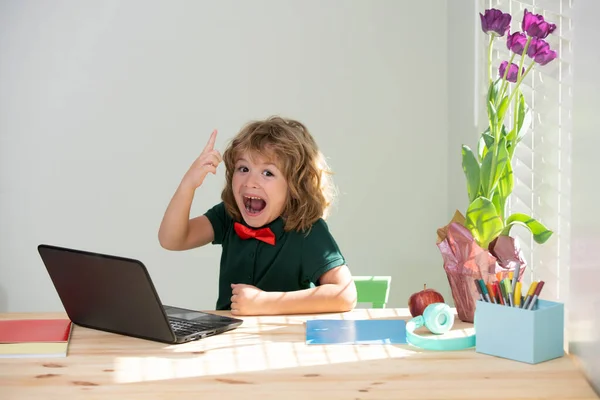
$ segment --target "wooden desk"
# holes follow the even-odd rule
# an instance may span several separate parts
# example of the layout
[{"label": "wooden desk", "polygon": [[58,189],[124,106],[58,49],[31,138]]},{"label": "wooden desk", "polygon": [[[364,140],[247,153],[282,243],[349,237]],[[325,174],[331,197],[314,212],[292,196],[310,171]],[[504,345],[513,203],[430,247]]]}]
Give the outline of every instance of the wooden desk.
[{"label": "wooden desk", "polygon": [[[350,313],[314,316],[264,317],[246,317],[243,325],[234,331],[184,345],[168,345],[74,326],[68,357],[48,359],[0,359],[0,398],[5,400],[34,398],[47,399],[99,398],[124,399],[174,398],[290,400],[297,399],[463,399],[598,399],[592,389],[568,356],[536,365],[531,365],[488,356],[469,350],[454,352],[437,352],[421,350],[407,345],[316,346],[304,344],[304,320],[317,317],[354,318],[409,318],[406,309],[359,310]],[[0,318],[51,317],[65,317],[61,314],[39,314],[0,314]],[[473,326],[459,322],[455,324],[456,335]]]}]

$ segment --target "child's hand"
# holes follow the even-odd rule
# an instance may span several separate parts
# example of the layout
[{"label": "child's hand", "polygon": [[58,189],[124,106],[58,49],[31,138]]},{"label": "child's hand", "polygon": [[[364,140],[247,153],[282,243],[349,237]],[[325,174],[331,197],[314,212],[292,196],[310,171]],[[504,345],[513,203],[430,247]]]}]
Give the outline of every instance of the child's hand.
[{"label": "child's hand", "polygon": [[198,188],[203,182],[206,176],[209,172],[215,174],[218,164],[222,161],[222,157],[218,150],[214,150],[215,139],[216,141],[217,130],[214,130],[211,135],[206,146],[198,158],[193,163],[190,168],[186,173],[182,180],[182,184],[194,189]]},{"label": "child's hand", "polygon": [[266,292],[263,291],[254,286],[245,284],[232,284],[231,310],[233,315],[255,315],[263,312]]}]

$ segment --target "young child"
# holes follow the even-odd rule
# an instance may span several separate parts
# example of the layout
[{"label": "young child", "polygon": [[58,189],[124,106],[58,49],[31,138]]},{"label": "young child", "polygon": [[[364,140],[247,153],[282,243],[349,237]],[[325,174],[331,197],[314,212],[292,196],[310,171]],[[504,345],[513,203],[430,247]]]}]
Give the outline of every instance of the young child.
[{"label": "young child", "polygon": [[[274,116],[263,121],[255,121],[246,125],[231,142],[222,157],[214,147],[217,132],[213,131],[205,148],[184,176],[166,211],[159,230],[159,240],[162,247],[171,250],[184,250],[199,247],[210,243],[222,245],[219,282],[219,291],[216,310],[230,310],[235,315],[252,315],[341,312],[353,309],[356,303],[356,289],[345,260],[324,220],[334,194],[325,161],[314,140],[304,125],[297,121]],[[221,195],[222,201],[204,214],[191,219],[189,215],[195,191],[203,182],[208,173],[214,174],[222,160],[226,165],[226,183]]]}]

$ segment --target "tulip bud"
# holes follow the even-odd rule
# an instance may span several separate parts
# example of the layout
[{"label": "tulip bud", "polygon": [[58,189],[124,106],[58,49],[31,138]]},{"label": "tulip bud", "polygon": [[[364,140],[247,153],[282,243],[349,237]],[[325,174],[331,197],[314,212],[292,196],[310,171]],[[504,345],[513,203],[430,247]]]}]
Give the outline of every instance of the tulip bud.
[{"label": "tulip bud", "polygon": [[492,32],[498,36],[502,37],[507,33],[510,27],[511,15],[507,13],[503,13],[499,10],[494,8],[485,10],[484,15],[480,14],[481,24],[483,32],[487,34],[490,32]]},{"label": "tulip bud", "polygon": [[543,16],[539,14],[534,14],[525,9],[524,12],[524,16],[522,22],[522,30],[532,37],[541,39],[545,38],[550,34],[556,29],[556,24],[551,24],[545,21]]},{"label": "tulip bud", "polygon": [[[506,80],[510,82],[516,83],[518,78],[518,72],[519,68],[518,67],[515,63],[511,63],[507,73]],[[505,72],[508,64],[508,61],[504,61],[500,64],[499,69],[499,73],[500,77],[504,77]],[[522,75],[524,74],[525,70],[526,69],[522,68]]]},{"label": "tulip bud", "polygon": [[520,32],[516,32],[511,35],[509,34],[507,37],[507,48],[511,51],[519,55],[522,55],[525,46],[527,42],[527,37],[524,33]]}]

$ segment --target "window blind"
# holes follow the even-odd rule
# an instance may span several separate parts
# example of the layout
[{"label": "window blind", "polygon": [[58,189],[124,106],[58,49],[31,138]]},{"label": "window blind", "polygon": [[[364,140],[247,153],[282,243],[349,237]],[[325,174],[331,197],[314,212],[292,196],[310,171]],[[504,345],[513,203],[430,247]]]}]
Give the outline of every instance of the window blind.
[{"label": "window blind", "polygon": [[[556,30],[545,39],[558,54],[557,59],[544,66],[536,65],[520,86],[527,104],[532,109],[532,123],[526,135],[518,145],[513,159],[514,189],[507,205],[507,215],[516,212],[522,212],[532,216],[555,233],[545,244],[537,244],[528,230],[518,226],[511,230],[511,235],[517,238],[528,266],[523,280],[526,288],[534,280],[546,281],[541,297],[550,300],[564,302],[568,299],[570,248],[570,166],[572,123],[572,20],[573,0],[478,0],[479,13],[488,8],[497,8],[512,15],[510,33],[520,31],[524,8],[533,13],[543,15],[546,20],[557,25]],[[480,76],[478,76],[479,97],[476,101],[482,102],[487,90],[486,68],[480,67],[487,65],[487,52],[480,39],[477,51]],[[506,47],[506,36],[495,40],[492,57],[493,73],[497,75],[499,63],[509,59],[511,54]],[[482,123],[480,133],[487,125],[485,108],[479,107],[480,113],[477,120]],[[526,56],[524,67],[530,65],[531,59]],[[518,64],[519,56],[515,56],[514,62]]]}]

